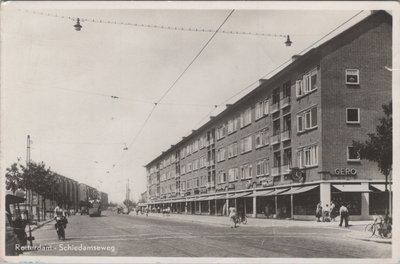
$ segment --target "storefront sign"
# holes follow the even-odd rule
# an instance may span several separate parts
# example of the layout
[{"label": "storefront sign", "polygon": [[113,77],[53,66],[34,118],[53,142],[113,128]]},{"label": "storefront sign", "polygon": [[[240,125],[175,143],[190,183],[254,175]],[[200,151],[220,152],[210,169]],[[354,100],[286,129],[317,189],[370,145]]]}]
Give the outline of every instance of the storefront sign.
[{"label": "storefront sign", "polygon": [[264,187],[273,186],[274,184],[273,179],[268,179],[270,180],[266,180],[262,181],[262,186]]},{"label": "storefront sign", "polygon": [[354,168],[336,168],[334,172],[335,172],[335,175],[344,176],[353,176],[357,175],[357,170]]}]

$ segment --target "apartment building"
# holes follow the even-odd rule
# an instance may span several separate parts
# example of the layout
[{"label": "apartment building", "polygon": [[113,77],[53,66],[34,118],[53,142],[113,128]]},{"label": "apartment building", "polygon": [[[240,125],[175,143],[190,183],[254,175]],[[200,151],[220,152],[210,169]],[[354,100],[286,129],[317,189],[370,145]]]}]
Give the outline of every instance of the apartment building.
[{"label": "apartment building", "polygon": [[352,145],[353,140],[365,141],[368,133],[373,133],[383,115],[382,106],[392,100],[392,74],[384,66],[392,66],[392,16],[384,11],[377,11],[355,25],[301,56],[294,56],[290,64],[269,79],[261,80],[258,87],[216,116],[146,165],[148,202],[151,207],[170,207],[174,213],[224,215],[229,206],[236,206],[239,212],[254,217],[313,219],[317,203],[328,204],[332,201],[338,205],[345,202],[353,219],[366,219],[375,214],[381,214],[384,210],[384,176],[379,172],[376,164],[361,159]]}]

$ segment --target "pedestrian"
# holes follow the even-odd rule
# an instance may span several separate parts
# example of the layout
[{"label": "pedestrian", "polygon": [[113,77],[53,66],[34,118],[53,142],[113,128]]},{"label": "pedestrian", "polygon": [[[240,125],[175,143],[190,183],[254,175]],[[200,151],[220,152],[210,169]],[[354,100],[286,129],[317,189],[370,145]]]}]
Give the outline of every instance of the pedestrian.
[{"label": "pedestrian", "polygon": [[345,223],[345,227],[346,227],[350,226],[348,224],[349,212],[347,208],[344,204],[342,204],[339,210],[340,216],[340,222],[339,226],[341,227],[343,223],[343,219]]},{"label": "pedestrian", "polygon": [[316,211],[316,218],[317,222],[320,222],[320,219],[322,215],[322,208],[321,201],[317,204]]},{"label": "pedestrian", "polygon": [[331,200],[330,207],[330,217],[331,221],[335,221],[336,216],[335,215],[334,211],[335,207],[335,203],[332,201]]},{"label": "pedestrian", "polygon": [[236,228],[236,208],[234,207],[230,207],[229,210],[229,215],[231,226],[232,229],[233,227]]},{"label": "pedestrian", "polygon": [[222,213],[223,216],[226,216],[226,210],[227,212],[226,208],[227,210],[226,201],[223,206]]},{"label": "pedestrian", "polygon": [[330,222],[330,217],[329,219],[330,212],[330,208],[328,204],[325,204],[327,205],[323,208],[322,212],[323,216],[323,222]]},{"label": "pedestrian", "polygon": [[270,214],[269,205],[267,204],[264,209],[264,213],[267,219],[268,217],[269,219]]}]

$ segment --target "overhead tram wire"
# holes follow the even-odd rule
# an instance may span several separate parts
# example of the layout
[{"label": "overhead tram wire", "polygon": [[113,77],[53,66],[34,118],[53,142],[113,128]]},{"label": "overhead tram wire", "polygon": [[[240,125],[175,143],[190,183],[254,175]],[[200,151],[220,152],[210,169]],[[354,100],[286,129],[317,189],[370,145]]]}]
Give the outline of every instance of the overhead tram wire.
[{"label": "overhead tram wire", "polygon": [[[118,25],[138,27],[145,28],[152,28],[161,30],[178,31],[190,32],[203,33],[212,33],[216,31],[212,29],[207,29],[203,28],[175,26],[159,25],[138,23],[126,22],[119,21],[113,20],[109,20],[89,18],[68,16],[60,15],[52,13],[38,11],[34,11],[25,9],[18,9],[18,11],[38,15],[64,19],[75,21],[79,19],[81,23],[85,22],[101,24],[105,24]],[[232,30],[219,30],[218,33],[222,34],[239,35],[243,35],[265,37],[274,37],[285,38],[289,35],[284,34],[264,33],[253,32]]]},{"label": "overhead tram wire", "polygon": [[[336,27],[330,31],[322,37],[305,48],[298,53],[299,55],[305,52],[311,48],[319,42],[350,21],[365,11],[363,10],[362,10],[357,13]],[[201,119],[193,129],[196,129],[198,125],[199,125],[209,116],[219,107],[223,105],[240,94],[254,85],[258,83],[258,80],[257,80],[248,85],[240,90],[218,105],[205,117]],[[288,63],[292,61],[292,59],[290,58],[264,75],[260,78],[259,79],[262,79],[268,76]]]},{"label": "overhead tram wire", "polygon": [[[184,70],[173,83],[162,95],[158,101],[154,103],[154,105],[152,109],[144,122],[138,132],[135,136],[132,141],[129,145],[129,147],[132,147],[138,137],[143,130],[145,126],[148,122],[153,114],[155,109],[158,105],[165,97],[175,86],[176,84],[183,76],[193,64],[205,49],[221,28],[226,22],[228,20],[235,10],[233,8],[221,24],[205,44],[195,56]],[[125,152],[123,152],[120,159],[115,163],[114,162],[113,168],[115,168],[118,163],[122,160],[125,154]]]}]

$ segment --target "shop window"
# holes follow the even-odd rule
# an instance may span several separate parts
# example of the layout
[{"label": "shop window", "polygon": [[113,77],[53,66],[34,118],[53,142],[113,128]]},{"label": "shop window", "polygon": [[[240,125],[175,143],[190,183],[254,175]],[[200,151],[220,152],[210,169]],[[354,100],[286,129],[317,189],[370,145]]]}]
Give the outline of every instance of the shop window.
[{"label": "shop window", "polygon": [[345,78],[346,84],[354,85],[358,85],[359,83],[359,70],[357,69],[346,69],[345,74],[346,77]]},{"label": "shop window", "polygon": [[385,203],[386,199],[385,192],[373,192],[369,193],[369,215],[384,215],[385,213]]},{"label": "shop window", "polygon": [[359,124],[360,122],[360,109],[358,108],[346,108],[346,122],[349,124]]},{"label": "shop window", "polygon": [[351,215],[361,215],[361,193],[357,192],[337,192],[332,186],[331,191],[332,189],[331,195],[331,199],[335,204],[335,208],[339,209],[341,204],[343,204],[348,208],[350,216]]},{"label": "shop window", "polygon": [[275,200],[274,196],[268,196],[264,197],[260,196],[262,197],[257,197],[256,204],[257,207],[256,212],[258,214],[262,214],[266,217],[272,217],[276,213],[275,210]]}]

